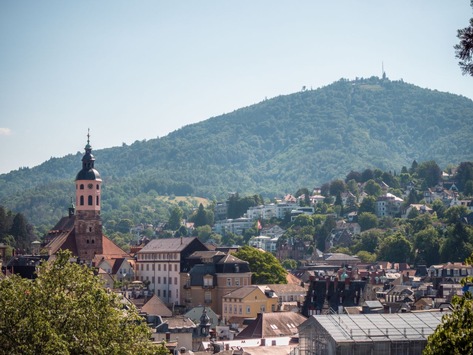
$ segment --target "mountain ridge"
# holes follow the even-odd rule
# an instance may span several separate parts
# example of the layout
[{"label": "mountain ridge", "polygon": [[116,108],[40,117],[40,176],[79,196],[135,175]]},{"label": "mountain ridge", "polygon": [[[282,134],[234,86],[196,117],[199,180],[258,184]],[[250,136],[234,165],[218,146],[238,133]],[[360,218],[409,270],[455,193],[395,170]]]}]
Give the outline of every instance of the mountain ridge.
[{"label": "mountain ridge", "polygon": [[[473,160],[473,147],[470,143],[473,136],[473,101],[465,97],[418,87],[412,84],[381,78],[373,78],[352,80],[342,79],[324,87],[279,96],[180,128],[163,137],[135,142],[129,145],[95,150],[96,166],[104,180],[104,209],[114,207],[109,202],[121,194],[130,197],[148,193],[203,196],[218,199],[225,198],[230,190],[243,194],[260,193],[269,197],[295,191],[300,187],[313,187],[337,178],[343,178],[352,170],[376,168],[386,171],[397,171],[415,161],[435,160],[443,169],[450,164]],[[24,211],[31,220],[38,198],[52,198],[51,206],[56,210],[73,196],[73,180],[80,167],[81,152],[60,158],[52,158],[37,167],[21,169],[0,176],[0,204],[13,210]]]}]

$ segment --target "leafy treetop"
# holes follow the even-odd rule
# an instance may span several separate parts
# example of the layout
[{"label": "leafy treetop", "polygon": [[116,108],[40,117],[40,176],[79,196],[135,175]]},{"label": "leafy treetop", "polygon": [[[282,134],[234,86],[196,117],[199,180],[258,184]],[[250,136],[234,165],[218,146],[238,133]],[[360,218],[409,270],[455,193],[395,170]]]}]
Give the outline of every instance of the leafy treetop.
[{"label": "leafy treetop", "polygon": [[154,354],[156,349],[150,341],[150,332],[148,327],[132,304],[124,305],[116,294],[108,292],[104,287],[99,277],[94,275],[93,270],[86,266],[70,262],[71,252],[61,250],[54,261],[44,263],[38,267],[38,277],[33,281],[15,275],[0,280],[0,341],[1,347],[0,354]]}]

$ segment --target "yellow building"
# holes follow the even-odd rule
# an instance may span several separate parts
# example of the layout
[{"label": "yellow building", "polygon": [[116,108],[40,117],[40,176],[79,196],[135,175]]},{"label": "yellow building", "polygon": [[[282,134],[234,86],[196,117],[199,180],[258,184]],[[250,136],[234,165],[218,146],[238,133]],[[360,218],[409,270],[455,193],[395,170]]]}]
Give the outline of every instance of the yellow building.
[{"label": "yellow building", "polygon": [[256,318],[258,313],[273,312],[277,311],[278,305],[278,297],[271,289],[266,286],[261,285],[249,285],[238,288],[222,297],[222,314],[225,320],[229,320],[231,318]]}]

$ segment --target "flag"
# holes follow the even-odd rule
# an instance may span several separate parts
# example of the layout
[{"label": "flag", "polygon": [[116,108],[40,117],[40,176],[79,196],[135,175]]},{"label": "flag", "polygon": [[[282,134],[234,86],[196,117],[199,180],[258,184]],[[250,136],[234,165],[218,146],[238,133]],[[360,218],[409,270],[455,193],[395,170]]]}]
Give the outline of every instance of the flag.
[{"label": "flag", "polygon": [[259,220],[257,222],[257,229],[260,230],[262,229],[262,226]]}]

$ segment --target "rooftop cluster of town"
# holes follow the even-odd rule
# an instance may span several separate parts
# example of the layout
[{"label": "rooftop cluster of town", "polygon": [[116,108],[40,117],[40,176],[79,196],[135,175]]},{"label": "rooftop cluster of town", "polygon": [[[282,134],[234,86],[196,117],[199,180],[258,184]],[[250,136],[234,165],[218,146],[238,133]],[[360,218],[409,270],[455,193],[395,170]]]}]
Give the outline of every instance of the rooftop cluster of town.
[{"label": "rooftop cluster of town", "polygon": [[[253,284],[250,263],[234,256],[241,246],[219,246],[203,242],[197,237],[142,239],[126,253],[102,233],[100,214],[102,181],[94,166],[94,159],[88,143],[82,167],[76,178],[76,207],[69,208],[69,215],[62,218],[41,243],[36,243],[30,255],[16,255],[8,261],[2,248],[3,278],[15,273],[34,279],[35,267],[62,249],[69,249],[79,261],[93,266],[106,287],[120,294],[124,301],[135,305],[146,320],[157,343],[164,340],[171,351],[231,351],[237,353],[258,353],[260,348],[273,347],[286,354],[349,353],[357,346],[358,353],[399,353],[420,354],[444,313],[449,311],[453,295],[462,295],[466,288],[459,283],[463,278],[473,274],[473,267],[461,262],[449,262],[436,265],[410,265],[404,262],[375,261],[364,262],[355,256],[333,251],[337,247],[350,245],[361,231],[356,213],[347,214],[346,218],[338,218],[325,243],[324,250],[316,249],[309,253],[307,241],[291,238],[279,242],[285,231],[279,225],[267,222],[263,227],[260,222],[289,217],[295,221],[300,215],[314,215],[316,205],[325,199],[317,189],[309,198],[309,205],[301,207],[301,199],[307,200],[307,196],[294,197],[289,195],[277,202],[249,208],[243,218],[227,219],[226,203],[216,204],[214,232],[240,234],[257,224],[258,234],[249,239],[249,245],[265,253],[272,253],[281,261],[289,259],[298,261],[297,266],[288,271],[285,284]],[[438,187],[424,191],[424,203],[405,205],[403,201],[409,193],[399,197],[385,191],[376,199],[375,212],[379,218],[388,216],[406,218],[414,208],[419,214],[431,214],[433,209],[427,206],[435,200],[440,200],[447,206],[465,206],[472,213],[472,200],[460,200],[454,183],[447,183],[448,177]],[[340,194],[342,207],[350,205],[355,197],[350,191]]]}]

